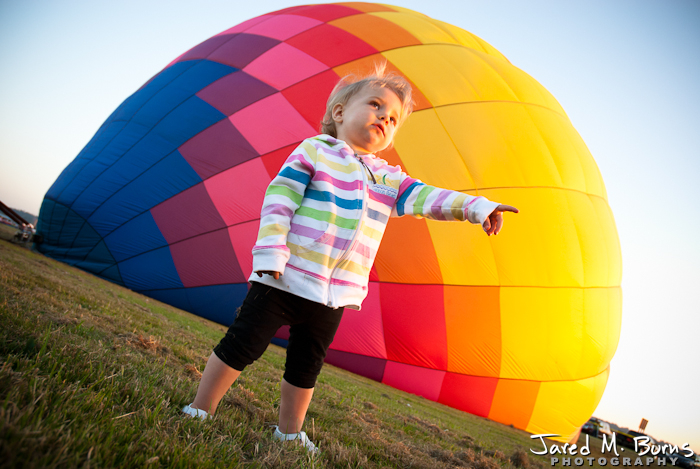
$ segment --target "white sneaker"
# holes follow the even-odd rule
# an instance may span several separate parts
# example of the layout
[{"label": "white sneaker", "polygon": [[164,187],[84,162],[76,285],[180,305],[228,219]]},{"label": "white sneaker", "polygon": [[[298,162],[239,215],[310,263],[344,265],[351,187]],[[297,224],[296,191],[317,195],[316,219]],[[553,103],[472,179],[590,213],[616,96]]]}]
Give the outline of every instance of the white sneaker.
[{"label": "white sneaker", "polygon": [[194,418],[199,418],[202,420],[213,418],[207,412],[202,410],[191,407],[191,405],[186,405],[182,410],[182,412]]},{"label": "white sneaker", "polygon": [[306,433],[302,431],[298,433],[293,433],[287,434],[280,432],[279,427],[274,425],[275,431],[273,435],[277,440],[283,441],[287,441],[298,440],[300,444],[313,454],[318,454],[320,451],[313,443],[308,437]]}]

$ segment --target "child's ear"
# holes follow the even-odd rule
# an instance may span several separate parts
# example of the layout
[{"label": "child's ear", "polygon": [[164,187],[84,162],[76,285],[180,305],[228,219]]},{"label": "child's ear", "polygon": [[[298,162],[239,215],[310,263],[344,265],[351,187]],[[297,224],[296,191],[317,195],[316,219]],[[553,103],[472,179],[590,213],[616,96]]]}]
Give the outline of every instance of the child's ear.
[{"label": "child's ear", "polygon": [[331,112],[331,116],[333,120],[337,123],[342,123],[343,117],[343,107],[342,103],[336,103],[333,107]]}]

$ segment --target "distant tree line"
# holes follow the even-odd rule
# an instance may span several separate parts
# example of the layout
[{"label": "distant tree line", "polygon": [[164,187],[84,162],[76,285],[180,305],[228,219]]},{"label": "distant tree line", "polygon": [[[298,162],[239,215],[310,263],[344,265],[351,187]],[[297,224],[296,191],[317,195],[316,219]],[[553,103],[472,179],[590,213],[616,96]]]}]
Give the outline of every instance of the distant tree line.
[{"label": "distant tree line", "polygon": [[38,219],[38,216],[19,209],[13,208],[11,209],[15,211],[15,212],[30,223],[36,227]]}]

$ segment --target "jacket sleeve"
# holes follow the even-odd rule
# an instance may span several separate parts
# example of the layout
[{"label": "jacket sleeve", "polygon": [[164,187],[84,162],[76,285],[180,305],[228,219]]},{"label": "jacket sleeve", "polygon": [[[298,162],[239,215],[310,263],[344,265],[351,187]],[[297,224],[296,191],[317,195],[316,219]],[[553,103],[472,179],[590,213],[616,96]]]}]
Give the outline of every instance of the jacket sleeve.
[{"label": "jacket sleeve", "polygon": [[474,224],[482,224],[491,213],[497,208],[499,204],[491,201],[482,196],[474,196],[455,191],[439,188],[425,184],[419,180],[412,178],[402,171],[397,201],[392,211],[392,217],[398,217],[409,215],[437,220],[457,220],[462,221],[466,220]]},{"label": "jacket sleeve", "polygon": [[292,217],[301,204],[305,190],[315,173],[316,157],[316,148],[309,138],[303,142],[292,152],[266,190],[261,212],[260,226],[257,241],[253,249],[253,271],[275,271],[283,273],[290,256],[290,252],[287,246],[287,236],[290,229]]}]

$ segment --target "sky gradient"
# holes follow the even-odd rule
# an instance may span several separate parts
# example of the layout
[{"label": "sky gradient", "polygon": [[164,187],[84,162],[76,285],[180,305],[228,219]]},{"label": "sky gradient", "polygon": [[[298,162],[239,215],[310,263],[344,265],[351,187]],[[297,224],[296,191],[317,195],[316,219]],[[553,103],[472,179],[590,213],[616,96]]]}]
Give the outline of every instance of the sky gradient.
[{"label": "sky gradient", "polygon": [[[403,0],[392,3],[456,25],[483,38],[548,89],[562,105],[599,165],[619,231],[623,262],[623,330],[605,394],[594,415],[634,429],[642,418],[649,419],[648,434],[678,444],[687,442],[700,451],[700,339],[700,303],[695,295],[700,283],[700,212],[696,201],[700,199],[700,112],[700,3],[695,1],[615,1],[557,2],[553,1],[425,2]],[[228,2],[211,0],[194,3],[181,1],[108,3],[81,1],[0,3],[0,98],[0,200],[9,206],[37,214],[45,192],[117,106],[178,55],[200,42],[247,19],[292,5],[282,1]]]}]

